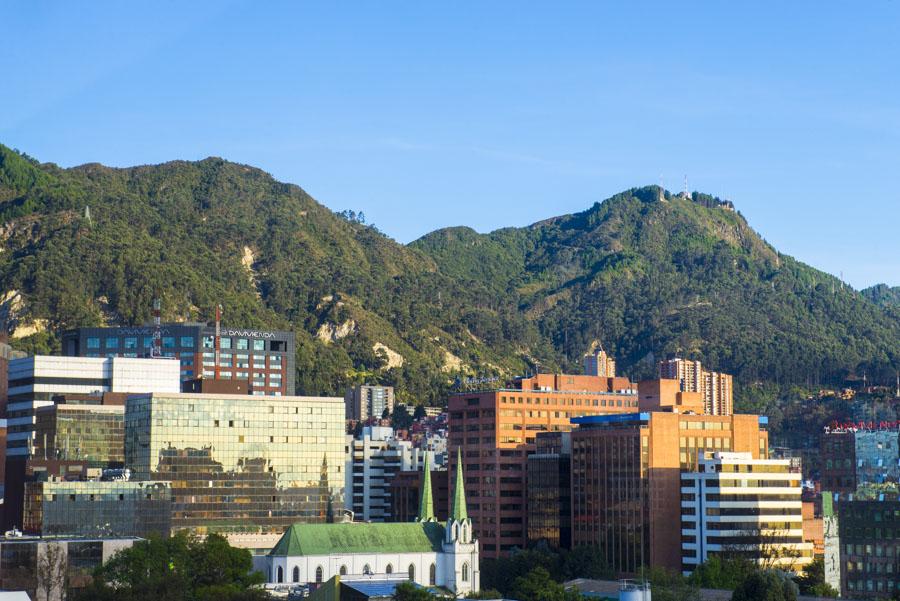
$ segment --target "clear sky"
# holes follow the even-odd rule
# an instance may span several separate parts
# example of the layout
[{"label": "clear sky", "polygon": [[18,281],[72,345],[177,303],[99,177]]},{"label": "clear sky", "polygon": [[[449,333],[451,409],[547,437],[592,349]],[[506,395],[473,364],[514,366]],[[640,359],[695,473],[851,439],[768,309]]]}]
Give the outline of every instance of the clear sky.
[{"label": "clear sky", "polygon": [[404,243],[442,226],[469,225],[482,232],[578,211],[625,188],[662,182],[671,190],[681,190],[685,173],[691,189],[728,197],[764,237],[782,251],[844,278],[858,289],[879,282],[900,285],[900,7],[899,1],[734,3],[728,2],[331,2],[313,3],[241,2],[0,2],[0,142],[67,167],[92,161],[119,166],[218,156],[263,168],[281,180],[297,183],[330,208],[362,210],[380,229]]}]

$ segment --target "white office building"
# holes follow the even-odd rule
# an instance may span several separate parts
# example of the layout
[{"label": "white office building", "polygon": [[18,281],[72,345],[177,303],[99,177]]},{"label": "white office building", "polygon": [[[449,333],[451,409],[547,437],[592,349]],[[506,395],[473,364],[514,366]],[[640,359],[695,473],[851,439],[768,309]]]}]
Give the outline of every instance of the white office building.
[{"label": "white office building", "polygon": [[101,358],[46,356],[32,356],[9,361],[8,384],[7,457],[25,457],[30,454],[34,434],[35,414],[37,408],[52,405],[54,396],[65,394],[99,394],[105,392],[134,393],[163,392],[180,392],[180,366],[178,360],[113,357]]},{"label": "white office building", "polygon": [[345,488],[345,507],[354,512],[355,520],[378,522],[391,521],[391,509],[390,484],[398,472],[423,469],[426,453],[432,466],[435,464],[434,452],[413,447],[410,441],[396,439],[392,427],[364,427],[361,439],[355,439],[351,436],[347,436],[346,447]]},{"label": "white office building", "polygon": [[812,561],[813,545],[803,541],[801,491],[802,473],[790,470],[790,460],[769,460],[753,459],[751,453],[717,452],[699,461],[698,471],[681,473],[682,541],[682,566],[686,574],[713,555],[723,553],[737,553],[766,566],[799,572]]}]

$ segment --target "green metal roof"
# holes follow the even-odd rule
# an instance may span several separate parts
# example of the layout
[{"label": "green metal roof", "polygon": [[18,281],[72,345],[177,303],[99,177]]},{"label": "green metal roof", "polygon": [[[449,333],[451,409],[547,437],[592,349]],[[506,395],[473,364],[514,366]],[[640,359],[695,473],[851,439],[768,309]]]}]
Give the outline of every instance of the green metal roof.
[{"label": "green metal roof", "polygon": [[269,554],[273,556],[290,556],[398,552],[440,552],[445,531],[444,525],[438,522],[412,522],[408,523],[345,523],[295,524],[287,530]]},{"label": "green metal roof", "polygon": [[434,514],[431,484],[430,467],[426,450],[424,462],[424,476],[420,498],[420,504],[418,520],[423,522],[430,521],[437,521]]},{"label": "green metal roof", "polygon": [[467,509],[464,486],[464,478],[461,451],[461,447],[457,447],[457,470],[454,494],[452,501],[451,512],[449,518],[450,520],[461,521],[467,519]]}]

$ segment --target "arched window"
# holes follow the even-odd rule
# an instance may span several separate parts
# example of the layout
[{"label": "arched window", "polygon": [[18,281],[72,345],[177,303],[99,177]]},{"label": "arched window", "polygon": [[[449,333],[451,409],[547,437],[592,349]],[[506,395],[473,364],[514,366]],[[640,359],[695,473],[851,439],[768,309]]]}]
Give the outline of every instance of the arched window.
[{"label": "arched window", "polygon": [[298,583],[300,579],[300,571],[298,566],[293,567],[293,576],[292,581],[296,583]]},{"label": "arched window", "polygon": [[411,563],[408,568],[408,579],[411,581],[415,581],[415,566]]},{"label": "arched window", "polygon": [[322,566],[318,566],[316,569],[315,574],[315,582],[320,584],[323,580],[323,576],[324,574]]},{"label": "arched window", "polygon": [[436,566],[433,562],[429,568],[429,583],[432,587],[436,585]]},{"label": "arched window", "polygon": [[277,567],[277,571],[276,582],[279,583],[283,583],[283,568],[280,566]]},{"label": "arched window", "polygon": [[385,572],[387,573],[385,574],[392,574],[393,572],[393,567],[391,564],[387,564]]},{"label": "arched window", "polygon": [[339,574],[342,576],[347,574],[347,568],[344,564],[340,567]]},{"label": "arched window", "polygon": [[364,575],[368,575],[371,574],[371,569],[369,564],[365,564],[363,568],[363,573]]},{"label": "arched window", "polygon": [[461,578],[463,582],[468,582],[469,578],[469,567],[467,563],[464,563],[462,567]]}]

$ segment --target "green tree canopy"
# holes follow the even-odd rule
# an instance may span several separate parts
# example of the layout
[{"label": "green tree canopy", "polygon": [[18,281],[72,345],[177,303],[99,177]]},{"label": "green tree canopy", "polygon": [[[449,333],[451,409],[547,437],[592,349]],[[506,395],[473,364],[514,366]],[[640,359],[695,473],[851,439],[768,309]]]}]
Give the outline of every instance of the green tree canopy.
[{"label": "green tree canopy", "polygon": [[773,571],[756,571],[749,574],[738,586],[733,592],[732,601],[797,601],[797,594],[794,583],[789,579]]}]

